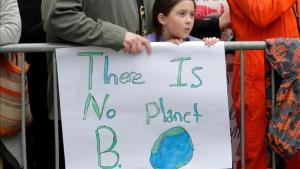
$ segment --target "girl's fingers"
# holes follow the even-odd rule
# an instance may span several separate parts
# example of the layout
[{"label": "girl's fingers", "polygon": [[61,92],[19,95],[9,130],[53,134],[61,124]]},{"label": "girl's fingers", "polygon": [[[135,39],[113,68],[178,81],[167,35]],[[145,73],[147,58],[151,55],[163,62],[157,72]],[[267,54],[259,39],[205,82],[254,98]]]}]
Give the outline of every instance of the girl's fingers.
[{"label": "girl's fingers", "polygon": [[219,39],[215,37],[207,38],[205,38],[207,37],[203,38],[203,42],[204,40],[205,45],[209,47],[213,45],[219,41]]}]

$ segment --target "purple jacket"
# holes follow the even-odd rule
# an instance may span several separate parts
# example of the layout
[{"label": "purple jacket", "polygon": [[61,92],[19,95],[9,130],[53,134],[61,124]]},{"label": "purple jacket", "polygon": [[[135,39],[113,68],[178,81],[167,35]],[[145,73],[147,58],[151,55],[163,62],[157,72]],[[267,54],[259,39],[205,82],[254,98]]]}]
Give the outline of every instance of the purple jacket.
[{"label": "purple jacket", "polygon": [[[157,42],[156,38],[157,40],[157,35],[154,33],[149,34],[146,38],[151,42]],[[184,41],[199,41],[201,40],[197,38],[189,35]],[[161,38],[160,37],[159,41],[162,42],[167,41],[165,39]]]}]

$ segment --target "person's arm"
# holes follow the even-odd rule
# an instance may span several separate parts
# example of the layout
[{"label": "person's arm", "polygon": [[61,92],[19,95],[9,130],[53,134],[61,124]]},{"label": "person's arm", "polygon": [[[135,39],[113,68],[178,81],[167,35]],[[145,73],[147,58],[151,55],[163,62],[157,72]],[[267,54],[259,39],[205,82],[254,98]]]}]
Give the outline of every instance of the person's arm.
[{"label": "person's arm", "polygon": [[[44,28],[47,33],[51,35],[59,38],[66,41],[86,45],[90,45],[108,47],[119,51],[122,47],[126,32],[126,29],[108,22],[104,21],[100,19],[96,21],[86,16],[82,9],[82,0],[43,0],[42,9],[44,24]],[[96,6],[94,10],[97,10]]]},{"label": "person's arm", "polygon": [[14,43],[18,43],[21,33],[21,21],[18,7],[17,0],[0,0],[0,45],[2,45]]},{"label": "person's arm", "polygon": [[278,18],[290,8],[292,7],[292,6],[295,2],[295,0],[236,0],[236,1],[239,5],[243,12],[253,23],[260,27],[264,27],[268,25]]}]

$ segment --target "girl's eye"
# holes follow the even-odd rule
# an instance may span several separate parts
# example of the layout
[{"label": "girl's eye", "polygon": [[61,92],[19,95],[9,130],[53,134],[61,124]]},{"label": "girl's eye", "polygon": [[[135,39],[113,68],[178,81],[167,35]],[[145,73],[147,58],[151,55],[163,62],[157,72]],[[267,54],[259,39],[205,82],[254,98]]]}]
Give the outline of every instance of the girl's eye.
[{"label": "girl's eye", "polygon": [[184,16],[186,13],[183,11],[178,13],[180,16]]}]

